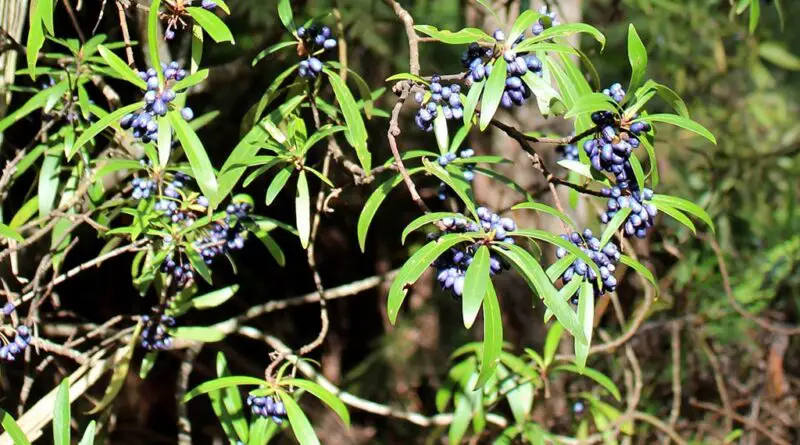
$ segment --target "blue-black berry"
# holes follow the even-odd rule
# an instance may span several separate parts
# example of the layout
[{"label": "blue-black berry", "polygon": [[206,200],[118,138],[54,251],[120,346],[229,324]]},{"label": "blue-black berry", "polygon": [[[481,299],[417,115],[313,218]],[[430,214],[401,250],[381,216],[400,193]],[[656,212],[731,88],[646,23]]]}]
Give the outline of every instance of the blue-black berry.
[{"label": "blue-black berry", "polygon": [[270,418],[278,425],[282,424],[284,420],[288,418],[287,415],[285,406],[282,401],[276,397],[270,396],[255,396],[249,395],[246,400],[247,405],[250,407],[252,414],[266,418]]},{"label": "blue-black berry", "polygon": [[[616,245],[610,242],[601,247],[600,240],[594,237],[591,230],[586,229],[583,233],[573,232],[567,235],[561,235],[562,239],[569,241],[581,249],[595,264],[599,270],[601,285],[597,284],[597,273],[583,259],[577,258],[564,272],[561,277],[565,284],[575,279],[588,280],[592,283],[596,296],[600,296],[606,292],[612,292],[616,289],[617,281],[613,274],[618,263],[621,255]],[[565,257],[568,253],[567,249],[560,247],[556,250],[556,255],[559,259]],[[577,303],[574,296],[572,302]]]}]

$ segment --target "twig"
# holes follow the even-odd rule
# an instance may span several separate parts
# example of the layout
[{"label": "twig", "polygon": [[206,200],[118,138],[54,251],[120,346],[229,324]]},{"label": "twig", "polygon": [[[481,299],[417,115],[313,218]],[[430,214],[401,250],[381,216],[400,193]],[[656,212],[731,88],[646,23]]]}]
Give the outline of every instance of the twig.
[{"label": "twig", "polygon": [[[701,333],[696,334],[699,345],[708,358],[713,370],[713,375],[724,409],[728,414],[733,412],[730,399],[723,376],[723,371],[716,355],[706,341],[705,336]],[[727,435],[732,429],[732,421],[730,417],[726,415],[725,428],[725,434]]]},{"label": "twig", "polygon": [[189,445],[192,443],[191,432],[191,423],[188,416],[187,406],[182,400],[189,387],[189,378],[193,370],[195,362],[203,347],[203,343],[198,342],[187,348],[186,352],[180,366],[180,371],[178,375],[176,396],[177,404],[177,421],[179,429],[178,436],[178,445]]},{"label": "twig", "polygon": [[775,434],[759,423],[751,420],[734,412],[728,412],[711,403],[701,402],[693,398],[689,402],[692,406],[713,412],[730,418],[742,424],[751,429],[754,429],[770,439],[773,443],[781,445],[791,445],[790,442]]},{"label": "twig", "polygon": [[669,425],[666,424],[657,418],[649,414],[639,411],[635,411],[632,416],[635,419],[641,420],[650,424],[654,426],[659,429],[665,433],[674,441],[679,445],[687,445],[687,442],[681,438],[679,434]]},{"label": "twig", "polygon": [[[680,414],[682,386],[681,383],[681,333],[682,323],[678,322],[671,323],[671,341],[672,363],[672,405],[669,418],[669,427],[674,428]],[[669,445],[669,439],[665,442]]]}]

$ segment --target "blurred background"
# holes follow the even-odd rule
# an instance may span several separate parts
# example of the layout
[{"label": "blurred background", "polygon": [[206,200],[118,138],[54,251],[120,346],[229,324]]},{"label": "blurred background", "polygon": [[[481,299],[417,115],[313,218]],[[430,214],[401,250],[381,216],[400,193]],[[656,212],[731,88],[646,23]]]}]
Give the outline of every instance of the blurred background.
[{"label": "blurred background", "polygon": [[[626,84],[629,76],[626,48],[627,24],[634,23],[649,52],[649,77],[674,88],[688,104],[691,116],[716,134],[718,146],[668,127],[658,129],[657,144],[662,180],[657,192],[688,198],[707,210],[714,220],[716,233],[699,224],[698,237],[671,219],[662,218],[647,239],[634,243],[641,260],[659,277],[660,296],[631,342],[641,362],[645,384],[640,409],[666,421],[673,401],[672,375],[676,340],[682,385],[676,431],[697,443],[723,443],[725,417],[691,404],[692,399],[729,405],[749,421],[773,428],[800,444],[800,359],[798,339],[788,327],[800,324],[800,211],[797,197],[800,175],[800,57],[800,29],[795,27],[800,1],[784,1],[785,29],[771,1],[761,1],[761,18],[754,34],[748,31],[748,13],[736,16],[732,0],[549,0],[562,22],[584,21],[600,29],[609,39],[603,52],[594,41],[578,42],[594,63],[605,87],[616,81]],[[434,414],[434,396],[450,366],[449,353],[483,334],[479,323],[470,332],[462,327],[459,304],[434,286],[432,269],[411,291],[408,309],[392,327],[384,314],[387,285],[329,303],[332,326],[323,348],[315,355],[325,376],[348,392],[398,408]],[[292,51],[279,53],[250,66],[254,56],[265,47],[288,38],[278,19],[275,0],[233,0],[227,21],[237,45],[210,45],[205,62],[212,72],[202,89],[188,100],[197,114],[217,109],[219,116],[199,133],[215,164],[220,166],[240,136],[242,119],[280,72],[297,61]],[[373,222],[364,254],[356,241],[356,220],[374,185],[346,188],[322,223],[316,257],[326,288],[393,271],[424,238],[420,234],[404,247],[399,242],[403,227],[420,214],[401,185],[390,195]],[[331,9],[340,15],[348,62],[373,89],[388,88],[375,105],[387,111],[395,102],[387,76],[408,70],[408,47],[403,28],[389,7],[380,0],[292,1],[296,16],[336,24]],[[287,254],[286,266],[281,269],[258,242],[252,242],[237,256],[238,275],[225,266],[217,269],[216,287],[239,282],[241,289],[233,302],[212,313],[193,315],[186,323],[213,323],[242,312],[252,305],[315,291],[302,248],[290,234],[275,235]],[[177,434],[175,388],[181,354],[163,354],[146,381],[132,373],[113,412],[114,432],[109,443],[174,443]],[[155,302],[139,296],[130,285],[130,258],[120,258],[59,287],[61,307],[57,317],[101,323],[116,314],[142,314]],[[307,409],[324,444],[442,444],[443,429],[426,428],[353,410],[353,428],[346,432],[330,413],[310,403]],[[521,280],[506,273],[497,280],[507,339],[517,353],[527,346],[540,351],[546,331],[540,307],[531,308],[531,293]],[[418,22],[452,30],[474,25],[491,31],[500,26],[473,0],[419,0],[401,2]],[[190,386],[213,377],[216,350],[224,350],[234,373],[262,375],[270,350],[260,342],[237,338],[203,349]],[[255,320],[251,325],[297,348],[315,337],[319,328],[318,307],[310,305],[276,312]],[[542,189],[541,174],[533,170],[514,142],[501,134],[475,132],[464,143],[480,154],[500,154],[516,162],[500,169],[531,193]],[[549,398],[536,401],[535,418],[555,432],[572,435],[577,420],[567,396],[592,387],[586,378],[554,383]],[[572,125],[559,118],[542,119],[534,104],[497,117],[521,130],[568,136]],[[460,73],[461,46],[424,43],[420,54],[423,75]],[[251,183],[244,191],[255,196],[257,212],[292,224],[295,204],[288,192],[267,208],[262,201],[271,174]],[[195,443],[210,443],[220,432],[208,403],[194,402],[188,408]],[[479,202],[503,210],[523,196],[479,175],[474,188]],[[401,149],[435,149],[435,140],[413,124],[414,105],[403,109]],[[368,122],[369,146],[376,164],[391,158],[386,139],[387,119],[377,115]],[[618,290],[622,311],[631,318],[648,289],[631,273]],[[1,160],[12,156],[6,147],[24,146],[36,130],[33,120],[6,131]],[[618,363],[621,350],[592,356],[589,363],[619,382],[625,377]],[[94,256],[104,243],[88,230],[69,261],[75,264]],[[501,18],[511,24],[520,11],[541,6],[538,1],[495,1]],[[97,31],[122,40],[116,7],[109,1]],[[100,2],[85,2],[76,14],[83,30],[91,30],[98,18]],[[573,213],[589,227],[597,227],[598,201],[581,201]],[[624,331],[609,310],[599,312],[598,326],[613,338]],[[417,185],[431,208],[444,208],[436,198],[437,180],[421,179]],[[11,369],[2,378],[3,405],[15,406],[11,386],[20,379]],[[167,48],[174,59],[186,61],[190,43],[180,36]],[[518,215],[518,225],[557,228],[549,219]],[[131,7],[128,21],[134,40],[140,40],[144,22]],[[746,444],[772,443],[749,429],[736,442]],[[548,164],[557,172],[558,152],[542,146]],[[15,93],[0,109],[17,107],[29,96]],[[133,100],[135,92],[116,81],[123,103]],[[56,22],[59,33],[72,33],[66,14]],[[26,197],[10,195],[4,207],[17,209]],[[653,436],[634,437],[632,443],[654,443]],[[667,106],[654,100],[647,108],[651,113]],[[339,172],[333,182],[349,184],[353,181]],[[143,50],[135,48],[136,61],[144,67]],[[18,76],[16,85],[29,86],[30,79]],[[741,310],[760,317],[757,322],[741,314]],[[22,267],[36,268],[35,257]],[[274,443],[291,443],[287,435]],[[11,11],[2,20],[15,22]]]}]

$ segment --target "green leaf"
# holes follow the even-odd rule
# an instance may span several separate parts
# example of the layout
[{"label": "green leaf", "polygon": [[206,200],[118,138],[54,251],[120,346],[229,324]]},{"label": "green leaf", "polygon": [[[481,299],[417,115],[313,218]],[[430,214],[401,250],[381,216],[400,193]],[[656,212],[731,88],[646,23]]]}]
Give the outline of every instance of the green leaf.
[{"label": "green leaf", "polygon": [[170,331],[173,337],[202,342],[205,343],[212,343],[220,341],[226,337],[225,333],[215,328],[200,326],[187,326],[183,327],[177,327]]},{"label": "green leaf", "polygon": [[93,419],[87,426],[81,439],[78,445],[93,445],[94,443],[96,432],[96,423]]},{"label": "green leaf", "polygon": [[655,114],[641,117],[636,121],[653,122],[661,122],[666,123],[680,127],[702,136],[715,144],[717,143],[713,134],[703,126],[683,116],[668,114]]},{"label": "green leaf", "polygon": [[0,134],[12,125],[39,108],[43,108],[50,98],[54,96],[60,97],[66,92],[69,86],[68,82],[64,80],[49,88],[43,90],[34,95],[26,102],[18,108],[10,113],[4,118],[0,120]]},{"label": "green leaf", "polygon": [[655,150],[653,146],[650,142],[647,137],[640,137],[639,139],[641,143],[645,148],[646,152],[647,152],[650,164],[650,173],[649,171],[652,186],[655,187],[659,184],[659,176],[658,165]]},{"label": "green leaf", "polygon": [[562,212],[552,207],[545,204],[528,201],[513,206],[511,209],[514,210],[528,209],[543,212],[558,218],[570,227],[575,227],[575,225],[571,218]]},{"label": "green leaf", "polygon": [[231,285],[194,298],[192,299],[190,303],[192,307],[200,310],[214,308],[224,303],[234,295],[238,291],[239,287],[238,285]]},{"label": "green leaf", "polygon": [[521,78],[532,92],[536,98],[538,107],[543,116],[547,116],[550,114],[551,104],[555,99],[560,102],[564,102],[560,94],[548,83],[537,75],[529,71]]},{"label": "green leaf", "polygon": [[176,93],[187,89],[204,81],[208,77],[209,73],[209,69],[203,69],[191,74],[183,79],[174,83],[171,89]]},{"label": "green leaf", "polygon": [[192,17],[211,37],[217,43],[229,41],[228,42],[234,43],[234,38],[226,24],[214,13],[200,7],[189,7],[185,9]]},{"label": "green leaf", "polygon": [[404,80],[410,80],[420,84],[428,85],[429,83],[422,78],[418,76],[408,73],[399,73],[389,77],[384,81],[389,82]]},{"label": "green leaf", "polygon": [[405,240],[410,233],[430,223],[438,221],[444,218],[466,218],[462,215],[457,213],[447,212],[434,212],[425,214],[417,218],[407,225],[401,236],[401,244],[405,244]]},{"label": "green leaf", "polygon": [[[482,348],[481,365],[479,376],[473,388],[475,390],[481,389],[493,375],[498,364],[503,345],[503,336],[502,315],[494,288],[486,273],[486,280],[487,283],[483,306],[484,322],[484,339]],[[488,259],[488,248],[485,255]],[[487,249],[483,245],[480,249]]]},{"label": "green leaf", "polygon": [[144,106],[144,102],[137,102],[114,111],[101,118],[83,132],[81,134],[75,142],[72,148],[71,152],[67,153],[67,158],[69,159],[81,148],[88,142],[102,131],[110,126],[111,124],[116,122],[124,116],[138,110]]},{"label": "green leaf", "polygon": [[[247,421],[244,414],[243,406],[241,396],[238,389],[234,387],[228,387],[216,392],[209,393],[215,412],[220,419],[223,425],[227,424],[229,429],[234,430],[230,432],[236,435],[231,434],[233,440],[239,439],[243,442],[248,442],[249,430]],[[216,362],[216,371],[218,377],[228,377],[230,374],[225,356],[222,352],[218,352]]]},{"label": "green leaf", "polygon": [[472,120],[479,100],[486,84],[486,80],[482,80],[479,82],[475,83],[470,87],[464,103],[464,107],[463,120],[465,125],[472,125]]},{"label": "green leaf", "polygon": [[128,66],[128,64],[106,47],[102,45],[98,45],[98,50],[102,58],[108,63],[109,67],[115,71],[119,76],[143,90],[147,88],[146,82],[140,78],[138,74],[133,69]]},{"label": "green leaf", "polygon": [[294,170],[294,166],[290,165],[287,165],[277,172],[267,190],[265,201],[266,205],[271,205],[274,200],[283,188]]},{"label": "green leaf", "polygon": [[567,24],[562,24],[545,29],[540,35],[527,40],[534,42],[539,42],[549,40],[555,37],[560,37],[572,35],[578,33],[585,33],[589,34],[597,40],[601,45],[601,51],[604,47],[606,42],[605,36],[598,30],[594,27],[590,25],[582,23],[571,23]]},{"label": "green leaf", "polygon": [[293,13],[290,0],[280,0],[278,7],[278,11],[279,17],[282,23],[287,30],[291,33],[296,33],[296,27],[293,21]]},{"label": "green leaf", "polygon": [[621,394],[619,389],[610,378],[593,368],[587,367],[580,369],[576,366],[572,364],[566,364],[555,367],[552,371],[553,373],[561,371],[565,371],[580,374],[590,378],[606,389],[617,401],[621,401]]},{"label": "green leaf", "polygon": [[470,240],[470,238],[462,234],[447,234],[436,240],[430,242],[415,252],[406,262],[401,268],[393,282],[389,291],[387,307],[387,314],[391,323],[395,324],[401,306],[406,296],[408,287],[413,284],[432,263],[445,251],[459,243]]},{"label": "green leaf", "polygon": [[148,16],[147,28],[148,46],[151,67],[156,71],[159,81],[159,85],[163,86],[165,83],[163,71],[160,68],[160,61],[158,48],[161,41],[161,37],[158,33],[160,19],[159,16],[161,0],[152,0],[150,4],[150,8]]},{"label": "green leaf", "polygon": [[462,439],[468,428],[473,412],[472,406],[469,400],[465,397],[456,397],[454,416],[448,432],[448,443],[455,444],[462,444]]},{"label": "green leaf", "polygon": [[40,1],[50,1],[48,0],[31,1],[29,17],[29,26],[26,47],[26,56],[30,78],[35,80],[36,76],[36,66],[40,51],[43,45],[45,38],[42,23]]},{"label": "green leaf", "polygon": [[191,56],[190,72],[193,73],[197,72],[200,66],[202,60],[204,37],[201,26],[197,23],[192,24]]},{"label": "green leaf", "polygon": [[298,176],[297,187],[295,198],[296,224],[302,248],[307,249],[310,238],[311,228],[310,205],[310,200],[307,180],[305,171],[301,170]]},{"label": "green leaf", "polygon": [[192,267],[207,283],[212,284],[212,279],[211,272],[199,252],[195,248],[189,247],[186,250],[186,254]]},{"label": "green leaf", "polygon": [[351,92],[337,74],[327,69],[324,70],[328,76],[336,98],[341,108],[347,127],[350,141],[353,145],[360,163],[367,176],[371,170],[371,154],[368,150],[367,145],[367,134],[362,117]]},{"label": "green leaf", "polygon": [[554,322],[548,331],[545,341],[543,352],[543,359],[545,367],[549,366],[553,361],[562,337],[564,329],[560,323]]},{"label": "green leaf", "polygon": [[576,161],[564,159],[557,162],[557,164],[561,166],[570,171],[577,173],[582,176],[591,179],[593,179],[590,166],[587,165],[579,161]]},{"label": "green leaf", "polygon": [[197,135],[183,118],[178,111],[170,111],[168,114],[177,137],[180,142],[189,161],[192,171],[192,175],[203,193],[210,201],[210,208],[215,208],[221,200],[222,196],[219,195],[218,184],[213,167],[204,148],[202,143]]},{"label": "green leaf", "polygon": [[127,378],[131,361],[132,360],[136,344],[138,344],[140,333],[142,328],[142,324],[137,324],[129,341],[125,346],[126,350],[118,362],[114,363],[113,372],[109,383],[105,390],[103,398],[98,403],[88,414],[96,414],[106,409],[115,399],[121,390]]},{"label": "green leaf", "polygon": [[[472,190],[472,186],[470,182],[466,181],[460,171],[449,165],[446,170],[436,163],[432,163],[423,157],[423,164],[426,170],[434,175],[454,191],[463,202],[476,221],[478,218],[476,213],[475,200]],[[457,175],[450,174],[457,171]]]},{"label": "green leaf", "polygon": [[750,5],[749,28],[750,34],[754,34],[758,24],[760,16],[760,0],[751,0]]},{"label": "green leaf", "polygon": [[202,383],[190,391],[185,394],[181,401],[185,403],[197,396],[213,391],[233,386],[253,385],[260,386],[264,386],[268,383],[264,380],[248,376],[231,376],[227,377],[223,377]]},{"label": "green leaf", "polygon": [[39,199],[38,195],[33,197],[27,201],[23,205],[17,212],[9,223],[9,228],[16,229],[20,227],[33,217],[38,209],[38,203]]},{"label": "green leaf", "polygon": [[617,112],[618,110],[617,104],[609,97],[602,93],[590,93],[579,96],[564,117],[569,118],[584,114],[592,113],[598,111],[604,111]]},{"label": "green leaf", "polygon": [[512,232],[511,234],[544,241],[554,245],[565,249],[569,252],[586,262],[589,267],[599,276],[600,274],[599,268],[594,260],[593,260],[579,247],[573,243],[544,230],[532,229],[522,229]]},{"label": "green leaf", "polygon": [[758,49],[759,55],[764,59],[782,68],[789,70],[796,71],[800,70],[800,58],[788,51],[785,46],[778,42],[771,41],[761,43]]},{"label": "green leaf", "polygon": [[18,232],[11,228],[7,225],[0,223],[0,237],[14,240],[20,242],[24,240],[24,239]]},{"label": "green leaf", "polygon": [[586,338],[583,334],[581,326],[575,313],[566,301],[559,298],[558,292],[541,266],[531,255],[520,246],[504,244],[502,248],[492,248],[497,252],[504,256],[544,301],[547,308],[551,310],[559,321],[578,341],[585,342]]},{"label": "green leaf", "polygon": [[619,210],[609,222],[606,227],[600,240],[601,246],[605,246],[612,238],[616,232],[620,229],[630,214],[632,210],[628,207]]},{"label": "green leaf", "polygon": [[296,47],[298,43],[293,40],[291,41],[287,41],[281,42],[271,45],[257,54],[250,65],[254,66],[263,59],[267,56],[286,48],[291,47]]},{"label": "green leaf", "polygon": [[671,206],[662,203],[656,206],[658,210],[666,214],[679,222],[688,228],[696,235],[696,228],[694,224],[685,214]]},{"label": "green leaf", "polygon": [[300,152],[303,156],[309,150],[316,144],[323,139],[331,135],[341,131],[345,131],[347,127],[339,126],[325,125],[313,134],[307,139]]},{"label": "green leaf", "polygon": [[310,393],[323,402],[334,411],[349,429],[350,423],[350,415],[344,403],[332,393],[318,384],[314,382],[306,380],[293,378],[280,381],[282,386],[295,386],[303,389]]},{"label": "green leaf", "polygon": [[631,78],[628,90],[628,95],[633,94],[639,87],[642,83],[645,75],[648,61],[647,51],[636,30],[631,22],[628,32],[628,56],[632,71]]},{"label": "green leaf", "polygon": [[415,25],[414,29],[418,32],[434,38],[444,43],[451,44],[468,44],[474,42],[488,42],[492,43],[496,40],[483,31],[477,28],[464,28],[454,33],[448,30],[442,30],[430,25]]},{"label": "green leaf", "polygon": [[707,224],[714,233],[715,231],[713,221],[707,212],[697,205],[685,199],[667,195],[655,195],[652,200],[652,203],[655,204],[658,209],[662,208],[659,204],[665,204],[667,205],[688,213],[698,218]]},{"label": "green leaf", "polygon": [[516,42],[517,38],[521,35],[543,15],[531,9],[525,11],[517,17],[506,40],[508,42]]},{"label": "green leaf", "polygon": [[581,284],[578,306],[578,318],[583,328],[583,332],[587,340],[586,344],[578,341],[574,342],[575,356],[575,362],[579,370],[584,369],[586,364],[591,344],[594,318],[594,292],[591,282],[585,281]]},{"label": "green leaf", "polygon": [[43,162],[39,173],[38,186],[38,194],[39,198],[38,202],[39,216],[43,217],[47,216],[53,209],[60,181],[59,176],[61,164],[61,158],[60,154],[46,155]]},{"label": "green leaf", "polygon": [[0,424],[5,432],[10,436],[13,441],[14,445],[31,445],[27,438],[14,419],[9,413],[2,409],[0,409]]},{"label": "green leaf", "polygon": [[[391,191],[403,181],[402,175],[397,174],[380,184],[372,194],[364,205],[357,224],[357,232],[359,244],[363,253],[365,250],[365,244],[368,231],[372,221],[380,206]],[[410,176],[425,170],[421,167],[408,169],[408,175]]]},{"label": "green leaf", "polygon": [[631,165],[637,185],[639,190],[643,190],[645,186],[645,175],[642,167],[640,162],[636,156],[633,155],[629,157],[629,161]]},{"label": "green leaf", "polygon": [[494,116],[500,103],[505,86],[507,71],[507,64],[504,58],[498,58],[495,62],[490,75],[486,82],[486,86],[482,98],[482,103],[480,115],[480,130],[483,131],[487,128]]},{"label": "green leaf", "polygon": [[170,124],[170,119],[162,119],[159,123],[157,136],[157,140],[159,164],[162,167],[166,167],[169,161],[172,149],[172,128]]},{"label": "green leaf", "polygon": [[64,378],[59,386],[56,397],[53,415],[53,436],[55,445],[70,445],[70,421],[71,417],[70,410],[69,383],[68,379]]},{"label": "green leaf", "polygon": [[467,329],[471,328],[480,310],[484,297],[487,293],[490,279],[489,274],[489,248],[482,244],[478,249],[474,256],[472,261],[467,270],[464,282],[462,301],[462,314],[464,325]]},{"label": "green leaf", "polygon": [[449,146],[449,135],[447,121],[443,112],[443,108],[440,104],[437,108],[437,114],[434,120],[434,124],[433,128],[438,148],[441,154],[447,153]]},{"label": "green leaf", "polygon": [[659,287],[655,277],[652,272],[639,262],[631,257],[626,255],[621,255],[620,262],[635,270],[638,273],[646,278],[654,287],[658,294]]},{"label": "green leaf", "polygon": [[304,413],[292,396],[283,391],[276,391],[285,406],[290,425],[294,434],[300,445],[321,445],[312,426]]},{"label": "green leaf", "polygon": [[285,264],[285,256],[282,250],[276,241],[265,231],[260,229],[252,232],[265,246],[276,261],[282,268]]},{"label": "green leaf", "polygon": [[45,28],[46,28],[50,35],[55,35],[54,26],[54,4],[53,0],[38,0],[39,15]]}]

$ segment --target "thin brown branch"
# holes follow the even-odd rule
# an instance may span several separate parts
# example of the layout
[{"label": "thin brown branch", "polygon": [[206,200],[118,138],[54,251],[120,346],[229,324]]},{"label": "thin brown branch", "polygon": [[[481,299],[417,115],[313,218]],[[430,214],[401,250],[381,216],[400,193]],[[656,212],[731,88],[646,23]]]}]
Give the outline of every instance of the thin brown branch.
[{"label": "thin brown branch", "polygon": [[791,445],[789,441],[786,440],[769,430],[760,423],[749,419],[734,412],[727,412],[723,409],[713,404],[705,402],[701,402],[695,399],[691,399],[689,402],[692,406],[713,412],[720,415],[728,417],[742,424],[746,427],[757,431],[768,438],[774,443],[780,445]]}]

